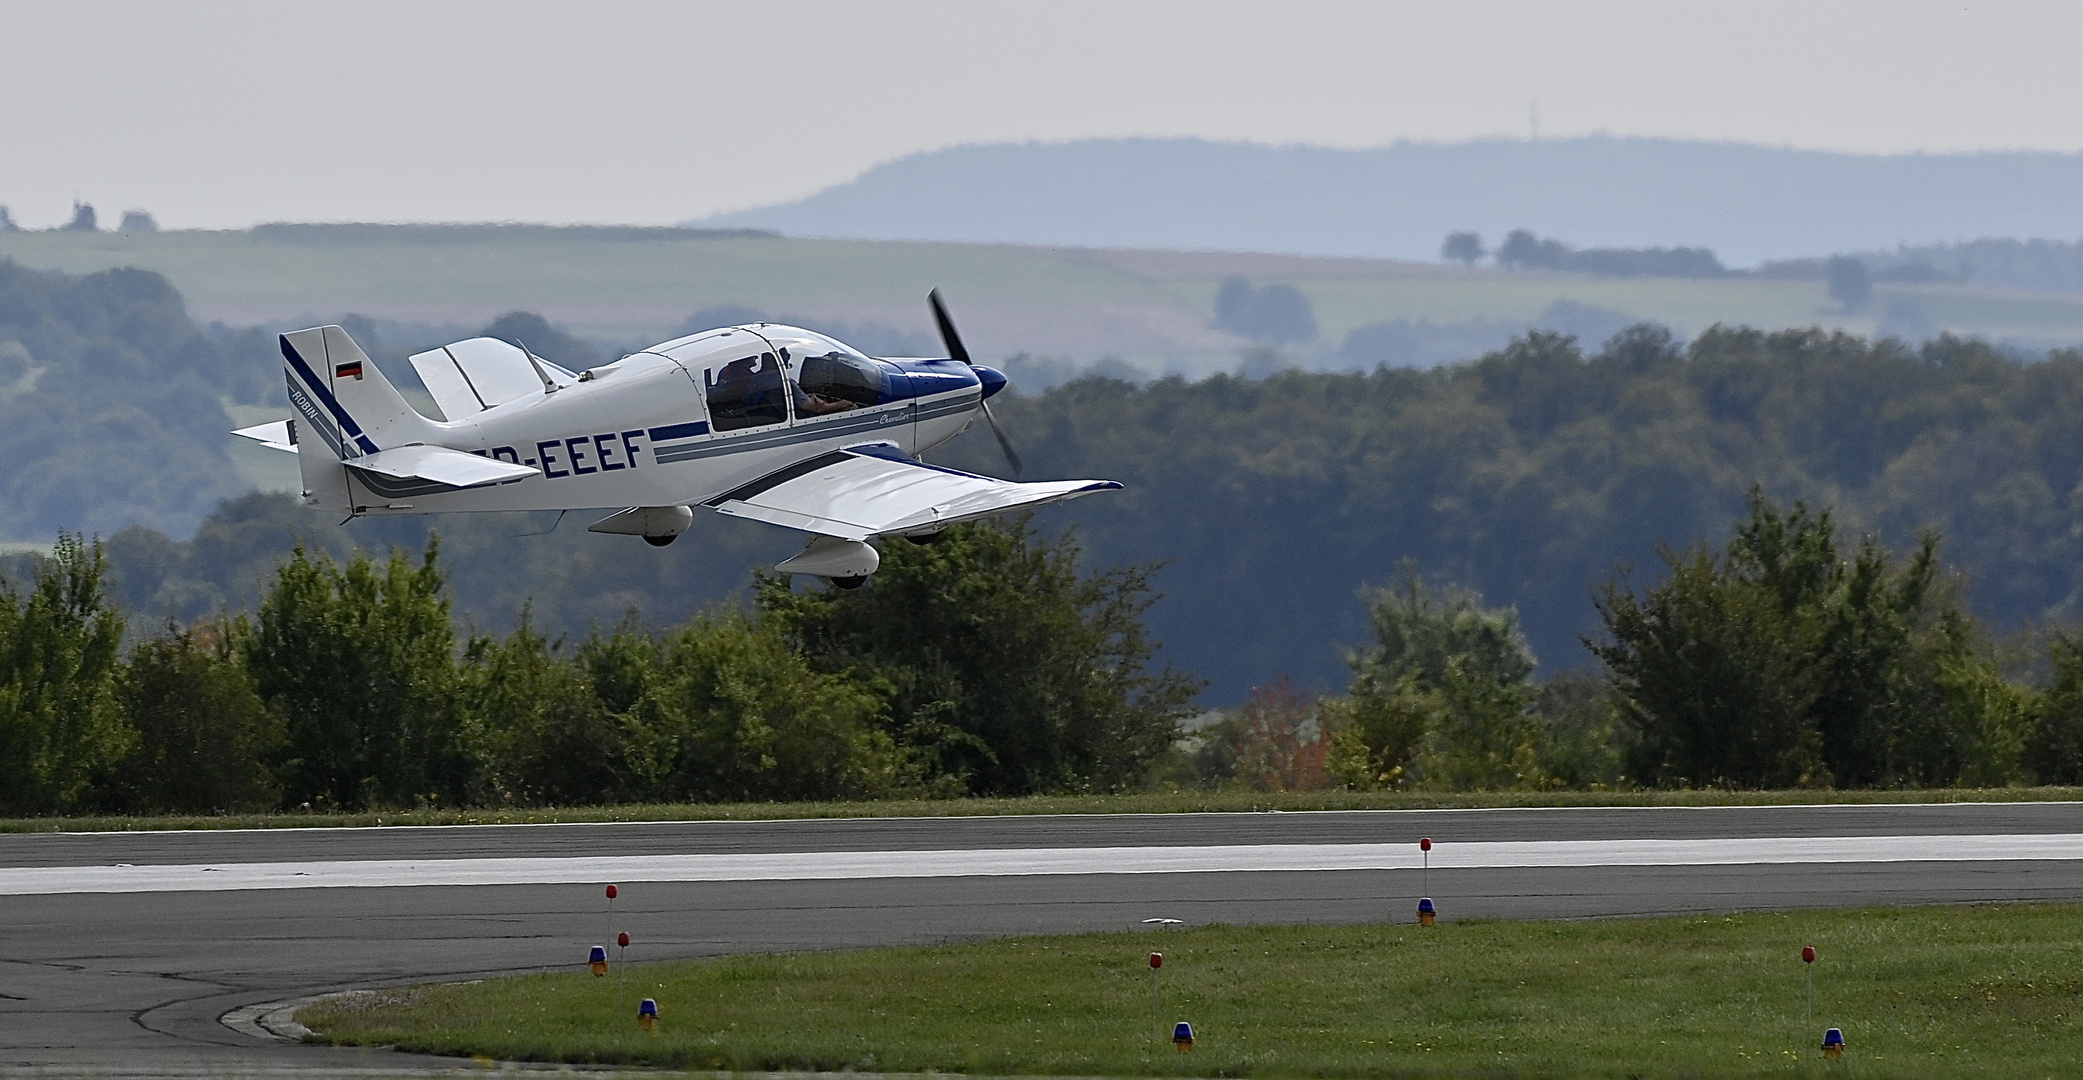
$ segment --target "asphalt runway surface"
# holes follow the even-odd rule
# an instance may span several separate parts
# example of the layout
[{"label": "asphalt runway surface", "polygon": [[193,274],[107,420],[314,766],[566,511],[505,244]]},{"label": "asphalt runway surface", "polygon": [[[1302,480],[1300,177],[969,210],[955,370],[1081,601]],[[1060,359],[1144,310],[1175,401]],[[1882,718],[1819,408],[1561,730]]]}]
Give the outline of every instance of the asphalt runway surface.
[{"label": "asphalt runway surface", "polygon": [[[1415,839],[1434,837],[1428,886],[1444,917],[1563,918],[1863,905],[2083,899],[2083,803],[1582,809],[887,819],[371,829],[0,835],[0,1068],[54,1075],[366,1074],[456,1067],[457,1063],[374,1050],[306,1047],[271,1038],[252,1007],[341,990],[583,966],[586,948],[629,931],[631,962],[748,951],[822,949],[1139,927],[1151,917],[1202,923],[1344,923],[1410,919],[1424,879]],[[264,870],[323,879],[273,888]],[[601,885],[621,884],[611,922]],[[452,880],[524,883],[411,884]]]}]

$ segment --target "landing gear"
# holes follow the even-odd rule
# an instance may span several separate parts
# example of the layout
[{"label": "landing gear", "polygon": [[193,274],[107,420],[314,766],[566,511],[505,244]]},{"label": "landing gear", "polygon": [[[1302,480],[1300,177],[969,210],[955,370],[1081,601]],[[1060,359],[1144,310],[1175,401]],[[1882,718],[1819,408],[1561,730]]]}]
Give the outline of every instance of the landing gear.
[{"label": "landing gear", "polygon": [[831,577],[830,582],[837,588],[850,591],[861,587],[867,580],[866,576]]},{"label": "landing gear", "polygon": [[661,548],[672,544],[677,538],[677,534],[659,536],[647,535],[642,537],[648,545]]}]

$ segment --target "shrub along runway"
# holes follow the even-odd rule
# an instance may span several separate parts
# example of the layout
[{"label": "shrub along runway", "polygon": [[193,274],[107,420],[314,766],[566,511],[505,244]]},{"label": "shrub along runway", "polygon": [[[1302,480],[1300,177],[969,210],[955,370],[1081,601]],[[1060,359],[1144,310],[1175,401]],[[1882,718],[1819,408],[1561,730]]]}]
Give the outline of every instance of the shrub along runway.
[{"label": "shrub along runway", "polygon": [[[276,1045],[227,1029],[218,1018],[241,1006],[343,989],[572,967],[618,930],[632,934],[630,961],[1127,928],[1158,916],[1198,923],[1358,923],[1410,917],[1422,872],[1407,869],[1223,870],[1220,860],[1173,873],[1072,873],[628,882],[609,921],[598,882],[109,892],[16,892],[0,925],[0,1065],[29,1066],[387,1067],[432,1061],[377,1051]],[[773,864],[810,863],[837,853],[870,854],[901,874],[905,860],[1027,850],[1041,861],[1095,857],[1097,848],[1195,849],[1406,844],[1425,834],[1437,840],[1430,889],[1446,917],[1538,918],[1966,901],[2083,899],[2083,806],[2072,802],[1968,805],[1651,808],[833,820],[388,829],[0,835],[0,881],[48,880],[49,871],[75,867],[83,890],[103,875],[191,866],[197,876],[248,873],[254,864],[364,862],[409,865],[461,860],[638,859],[703,855],[796,856]],[[1598,841],[1743,841],[1752,858],[1772,859],[1778,837],[1789,856],[1827,849],[1891,861],[1450,866],[1457,845],[1533,845]],[[1977,859],[1977,847],[2020,844],[2009,860]]]}]

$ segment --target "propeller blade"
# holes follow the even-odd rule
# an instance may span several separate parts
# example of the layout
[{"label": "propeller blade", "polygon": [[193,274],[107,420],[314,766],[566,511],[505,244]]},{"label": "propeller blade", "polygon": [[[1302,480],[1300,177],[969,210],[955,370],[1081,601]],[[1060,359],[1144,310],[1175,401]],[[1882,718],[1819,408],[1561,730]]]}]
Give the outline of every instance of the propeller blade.
[{"label": "propeller blade", "polygon": [[987,401],[980,399],[979,403],[990,427],[1009,463],[1015,476],[1019,476],[1023,471],[1023,463],[999,425]]},{"label": "propeller blade", "polygon": [[[937,289],[929,291],[929,300],[941,337],[950,357],[972,367],[976,366],[954,326]],[[1023,472],[1023,463],[1000,426],[986,399],[979,398],[979,405],[1015,476]]]},{"label": "propeller blade", "polygon": [[933,289],[929,294],[929,300],[942,340],[951,358],[970,366],[975,365],[959,336],[937,289]]}]

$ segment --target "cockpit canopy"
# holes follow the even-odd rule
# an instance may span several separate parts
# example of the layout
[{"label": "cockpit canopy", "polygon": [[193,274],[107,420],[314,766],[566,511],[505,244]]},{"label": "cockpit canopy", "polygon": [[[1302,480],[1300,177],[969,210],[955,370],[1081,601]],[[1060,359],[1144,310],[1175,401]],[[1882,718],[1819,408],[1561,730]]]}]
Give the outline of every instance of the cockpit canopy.
[{"label": "cockpit canopy", "polygon": [[890,384],[902,374],[892,365],[871,359],[839,341],[804,329],[774,324],[755,324],[712,331],[658,348],[694,372],[702,385],[715,431],[727,431],[778,423],[787,419],[791,405],[798,420],[883,404],[902,396]]},{"label": "cockpit canopy", "polygon": [[879,364],[842,343],[819,334],[794,328],[763,327],[759,330],[776,349],[783,362],[805,393],[832,402],[850,402],[856,406],[873,406],[886,402],[885,369]]}]

